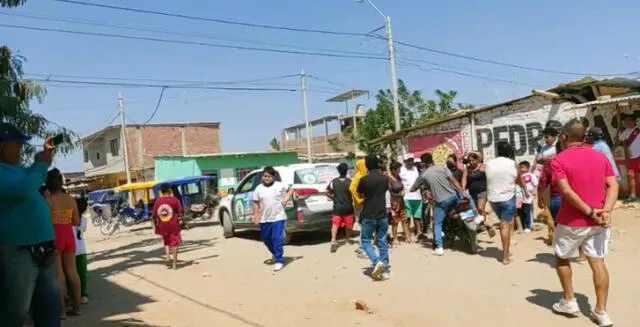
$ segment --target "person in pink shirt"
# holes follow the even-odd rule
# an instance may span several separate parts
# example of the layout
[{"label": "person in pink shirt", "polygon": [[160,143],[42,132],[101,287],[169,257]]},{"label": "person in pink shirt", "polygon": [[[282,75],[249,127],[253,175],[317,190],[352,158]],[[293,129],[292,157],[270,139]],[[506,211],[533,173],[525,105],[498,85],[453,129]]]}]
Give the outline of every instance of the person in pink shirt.
[{"label": "person in pink shirt", "polygon": [[580,249],[584,252],[591,267],[597,300],[595,306],[591,312],[591,318],[601,326],[614,326],[606,310],[609,287],[609,275],[604,260],[607,253],[611,232],[611,214],[619,189],[614,170],[606,156],[592,149],[592,147],[583,143],[585,128],[580,120],[572,119],[562,129],[561,138],[565,149],[551,161],[552,181],[558,188],[563,198],[557,218],[557,225],[553,248],[557,259],[556,269],[565,295],[552,307],[555,312],[567,315],[577,315],[580,311],[575,296],[572,283],[572,271],[569,259],[577,257]]}]

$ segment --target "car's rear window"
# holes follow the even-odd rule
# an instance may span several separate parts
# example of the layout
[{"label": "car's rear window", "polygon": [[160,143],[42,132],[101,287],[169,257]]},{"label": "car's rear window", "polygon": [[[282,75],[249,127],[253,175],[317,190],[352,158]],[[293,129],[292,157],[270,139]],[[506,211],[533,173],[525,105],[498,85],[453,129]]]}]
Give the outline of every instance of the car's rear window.
[{"label": "car's rear window", "polygon": [[318,184],[323,184],[328,183],[335,178],[339,177],[339,174],[335,166],[319,166],[310,168],[300,169],[295,171],[294,180],[294,184],[303,184],[307,185]]}]

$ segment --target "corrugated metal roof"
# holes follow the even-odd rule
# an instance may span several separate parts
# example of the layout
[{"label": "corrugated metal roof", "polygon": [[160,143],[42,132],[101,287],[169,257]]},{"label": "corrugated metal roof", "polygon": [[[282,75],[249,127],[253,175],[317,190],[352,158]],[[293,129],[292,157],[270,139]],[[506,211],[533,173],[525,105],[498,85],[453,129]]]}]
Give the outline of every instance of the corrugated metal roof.
[{"label": "corrugated metal roof", "polygon": [[640,100],[640,95],[633,95],[629,96],[626,96],[613,98],[605,100],[598,100],[574,105],[569,109],[575,109],[593,106],[599,105],[614,104],[627,101]]}]

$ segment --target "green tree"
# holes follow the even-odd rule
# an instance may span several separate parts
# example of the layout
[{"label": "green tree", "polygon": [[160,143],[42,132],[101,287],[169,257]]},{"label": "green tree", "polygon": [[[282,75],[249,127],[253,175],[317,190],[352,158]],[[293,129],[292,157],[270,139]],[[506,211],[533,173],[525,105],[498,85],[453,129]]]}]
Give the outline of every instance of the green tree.
[{"label": "green tree", "polygon": [[[42,140],[61,133],[65,135],[63,144],[59,146],[58,153],[67,154],[78,146],[77,135],[65,128],[49,121],[44,116],[32,112],[29,108],[30,101],[35,100],[42,102],[46,94],[46,89],[40,84],[27,80],[22,79],[23,74],[22,65],[26,58],[14,54],[8,46],[0,46],[0,121],[7,122],[14,124],[24,133]],[[25,0],[0,0],[0,7],[14,7],[24,4]],[[31,157],[35,149],[32,145],[26,145],[23,150],[24,158]]]},{"label": "green tree", "polygon": [[[398,89],[399,106],[401,119],[401,128],[406,128],[431,121],[463,109],[470,109],[474,106],[459,104],[455,102],[457,91],[443,91],[438,89],[434,92],[438,100],[425,100],[421,91],[411,91],[402,80],[399,80]],[[379,90],[376,96],[377,104],[375,109],[368,111],[362,124],[358,126],[358,134],[355,138],[360,150],[366,153],[378,153],[383,151],[389,144],[372,145],[368,143],[372,140],[383,136],[395,131],[395,123],[393,111],[393,102],[392,94],[390,88],[385,90]],[[350,138],[342,138],[347,140]]]},{"label": "green tree", "polygon": [[278,139],[274,137],[269,143],[272,150],[277,151],[281,151],[281,147],[280,143]]}]

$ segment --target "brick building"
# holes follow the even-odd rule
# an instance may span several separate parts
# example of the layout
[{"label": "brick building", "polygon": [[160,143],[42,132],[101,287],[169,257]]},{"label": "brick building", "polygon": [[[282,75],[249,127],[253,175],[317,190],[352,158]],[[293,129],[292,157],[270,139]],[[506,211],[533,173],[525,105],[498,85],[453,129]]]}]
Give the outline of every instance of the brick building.
[{"label": "brick building", "polygon": [[[132,125],[126,125],[126,138],[129,165],[132,181],[149,181],[154,179],[154,156],[181,156],[216,153],[220,153],[220,124],[216,122],[206,123],[179,123]],[[83,138],[84,171],[86,178],[90,180],[89,189],[111,188],[126,183],[126,178],[120,126],[111,126]]]}]

